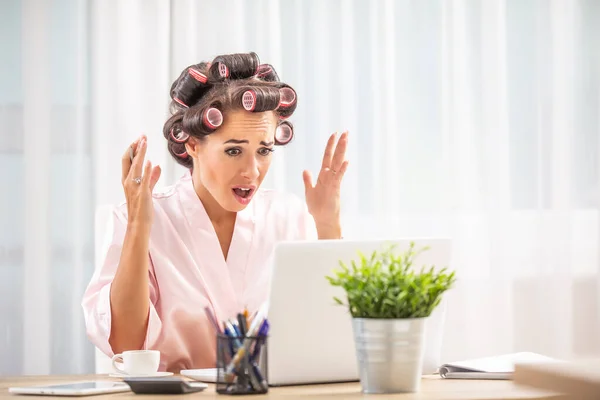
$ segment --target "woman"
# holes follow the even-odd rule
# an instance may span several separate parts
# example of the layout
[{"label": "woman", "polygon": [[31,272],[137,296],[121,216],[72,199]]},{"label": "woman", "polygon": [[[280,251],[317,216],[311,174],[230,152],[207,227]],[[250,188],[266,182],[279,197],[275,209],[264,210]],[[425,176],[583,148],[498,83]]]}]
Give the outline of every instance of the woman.
[{"label": "woman", "polygon": [[219,321],[233,317],[242,310],[255,311],[267,300],[270,259],[275,243],[282,240],[325,239],[341,239],[340,212],[340,184],[348,164],[345,158],[348,133],[330,137],[325,149],[321,171],[314,185],[309,171],[304,171],[306,205],[293,196],[259,188],[270,166],[275,146],[288,144],[294,134],[292,124],[286,120],[296,109],[296,93],[290,86],[281,82],[272,66],[260,63],[256,53],[218,56],[210,63],[202,63],[186,68],[171,87],[171,116],[164,125],[163,131],[170,154],[189,171],[174,185],[159,192],[152,192],[160,176],[160,168],[144,162],[147,146],[146,137],[142,137],[131,145],[122,157],[122,182],[127,202],[115,208],[109,226],[110,238],[102,263],[97,269],[85,293],[82,303],[89,339],[108,356],[130,349],[155,349],[161,351],[160,371],[178,372],[182,369],[215,367],[215,330],[205,312],[207,306]]}]

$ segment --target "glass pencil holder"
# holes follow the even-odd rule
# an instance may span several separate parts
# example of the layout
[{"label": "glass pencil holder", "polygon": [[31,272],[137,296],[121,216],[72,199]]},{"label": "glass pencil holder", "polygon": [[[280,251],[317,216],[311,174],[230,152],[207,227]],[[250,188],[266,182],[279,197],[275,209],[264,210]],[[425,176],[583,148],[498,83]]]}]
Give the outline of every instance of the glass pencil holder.
[{"label": "glass pencil holder", "polygon": [[217,336],[217,378],[216,391],[220,394],[228,394],[233,395],[264,394],[268,392],[267,340],[269,336],[253,336],[249,337],[241,336],[230,336],[222,334]]}]

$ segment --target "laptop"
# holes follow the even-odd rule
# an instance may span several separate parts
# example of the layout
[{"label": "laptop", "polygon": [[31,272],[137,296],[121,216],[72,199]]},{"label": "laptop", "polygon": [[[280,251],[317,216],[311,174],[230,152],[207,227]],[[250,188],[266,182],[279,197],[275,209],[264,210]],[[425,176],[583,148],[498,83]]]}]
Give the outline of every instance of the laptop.
[{"label": "laptop", "polygon": [[[395,245],[399,251],[407,250],[412,240],[418,249],[425,245],[431,248],[415,258],[415,267],[419,268],[423,265],[434,266],[439,269],[450,266],[451,243],[449,239],[424,239],[353,240],[328,240],[281,242],[275,247],[270,288],[268,317],[270,324],[268,344],[268,381],[270,386],[346,382],[359,380],[352,328],[351,317],[346,307],[334,303],[333,296],[345,299],[343,289],[331,286],[324,276],[331,276],[333,270],[339,268],[339,260],[344,260],[348,266],[351,259],[357,259],[359,251],[368,256],[375,250],[381,250],[390,245]],[[434,374],[439,365],[446,301],[442,301],[426,323],[425,355],[423,374]]]}]

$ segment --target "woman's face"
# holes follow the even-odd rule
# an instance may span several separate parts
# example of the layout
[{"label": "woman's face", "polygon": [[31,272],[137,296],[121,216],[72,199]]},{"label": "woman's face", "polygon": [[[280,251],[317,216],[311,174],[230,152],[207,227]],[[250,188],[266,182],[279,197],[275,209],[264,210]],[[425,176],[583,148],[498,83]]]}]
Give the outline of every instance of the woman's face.
[{"label": "woman's face", "polygon": [[196,189],[209,194],[226,210],[233,212],[240,211],[246,207],[265,177],[271,163],[275,132],[277,125],[276,115],[272,111],[258,113],[254,113],[243,110],[227,112],[223,125],[215,132],[205,137],[203,141],[191,139],[186,146],[189,154],[193,157],[194,167],[194,180],[201,185]]}]

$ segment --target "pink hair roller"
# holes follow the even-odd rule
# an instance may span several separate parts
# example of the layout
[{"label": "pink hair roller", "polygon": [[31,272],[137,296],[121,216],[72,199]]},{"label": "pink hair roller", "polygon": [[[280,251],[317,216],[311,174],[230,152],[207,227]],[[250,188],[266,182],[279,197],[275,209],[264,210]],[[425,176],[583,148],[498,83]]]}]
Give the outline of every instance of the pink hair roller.
[{"label": "pink hair roller", "polygon": [[175,97],[172,99],[184,107],[189,108],[188,106],[179,99]]},{"label": "pink hair roller", "polygon": [[208,127],[213,130],[218,128],[222,124],[223,120],[223,116],[220,110],[216,108],[212,107],[204,111],[203,119],[203,123]]},{"label": "pink hair roller", "polygon": [[221,62],[219,62],[218,68],[220,76],[224,78],[228,78],[229,76],[229,71],[228,66]]},{"label": "pink hair roller", "polygon": [[186,152],[188,151],[184,151],[183,153],[173,153],[177,156],[181,158],[186,158],[190,155]]},{"label": "pink hair roller", "polygon": [[170,132],[170,135],[173,141],[180,144],[184,143],[189,139],[189,135],[183,132],[184,131],[180,131],[175,135],[173,127]]},{"label": "pink hair roller", "polygon": [[292,89],[288,87],[284,87],[279,89],[280,95],[280,102],[278,108],[286,108],[292,105],[296,100],[296,95],[293,89]]},{"label": "pink hair roller", "polygon": [[293,129],[292,125],[288,122],[283,122],[277,127],[275,135],[275,139],[278,145],[284,145],[290,142],[293,137]]},{"label": "pink hair roller", "polygon": [[242,99],[242,104],[245,110],[249,111],[253,111],[255,109],[257,96],[254,90],[248,90],[243,94]]},{"label": "pink hair roller", "polygon": [[261,64],[257,69],[256,77],[257,76],[261,78],[271,73],[272,71],[272,69],[270,65],[266,64]]},{"label": "pink hair roller", "polygon": [[207,82],[207,76],[202,73],[199,71],[193,68],[189,68],[188,71],[189,74],[196,80],[204,84]]}]

